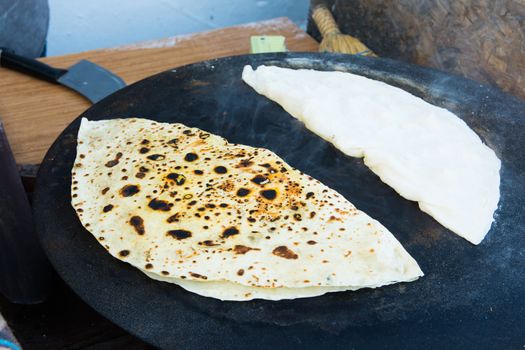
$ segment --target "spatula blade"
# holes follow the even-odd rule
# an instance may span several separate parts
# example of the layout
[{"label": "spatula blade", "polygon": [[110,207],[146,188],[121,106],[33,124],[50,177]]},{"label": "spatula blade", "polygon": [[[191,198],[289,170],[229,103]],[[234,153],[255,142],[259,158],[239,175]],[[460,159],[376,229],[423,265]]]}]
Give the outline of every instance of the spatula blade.
[{"label": "spatula blade", "polygon": [[86,60],[81,60],[69,68],[67,73],[61,76],[58,80],[58,82],[76,91],[85,97],[93,103],[95,103],[112,93],[126,86],[126,83],[119,77],[102,67]]}]

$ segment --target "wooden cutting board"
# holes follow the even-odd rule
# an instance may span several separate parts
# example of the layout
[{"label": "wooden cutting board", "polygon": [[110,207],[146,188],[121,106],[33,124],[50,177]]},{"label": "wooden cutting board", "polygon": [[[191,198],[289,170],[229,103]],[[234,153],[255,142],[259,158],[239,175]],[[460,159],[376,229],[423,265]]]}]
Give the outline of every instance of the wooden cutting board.
[{"label": "wooden cutting board", "polygon": [[[81,59],[88,59],[114,72],[130,84],[149,76],[171,68],[209,59],[249,53],[250,47],[249,41],[252,35],[283,35],[286,39],[286,44],[289,51],[317,51],[317,42],[287,18],[275,19],[200,33],[145,42],[108,49],[97,50],[61,56],[43,58],[42,61],[55,66],[66,68]],[[90,106],[89,102],[76,93],[64,87],[47,83],[0,67],[0,117],[3,121],[17,164],[39,164],[48,148],[62,130],[75,118]]]}]

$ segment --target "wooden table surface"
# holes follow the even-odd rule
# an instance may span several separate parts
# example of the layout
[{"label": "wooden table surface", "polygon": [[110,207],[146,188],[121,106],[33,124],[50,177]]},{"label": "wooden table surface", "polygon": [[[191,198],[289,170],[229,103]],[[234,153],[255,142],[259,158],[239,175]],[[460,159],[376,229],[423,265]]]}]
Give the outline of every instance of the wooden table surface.
[{"label": "wooden table surface", "polygon": [[[169,38],[110,49],[90,51],[70,55],[43,58],[44,62],[66,68],[80,59],[88,59],[109,69],[119,75],[129,84],[153,74],[178,66],[213,58],[249,53],[249,38],[253,35],[284,35],[289,51],[317,51],[317,42],[286,18],[276,19],[186,36]],[[91,350],[112,349],[151,349],[151,347],[105,319],[83,302],[57,277],[53,293],[44,304],[25,306],[11,304],[0,295],[0,311],[25,350],[38,349],[87,349]],[[63,128],[89,106],[89,102],[70,90],[0,68],[0,118],[5,125],[8,136],[18,164],[38,164],[53,141]]]},{"label": "wooden table surface", "polygon": [[[88,59],[114,72],[130,84],[153,74],[175,67],[209,59],[249,53],[249,40],[251,35],[282,35],[286,37],[286,44],[289,51],[317,51],[317,42],[286,18],[270,20],[190,35],[134,44],[115,48],[90,51],[68,55],[42,58],[42,61],[55,66],[66,68],[81,59]],[[0,67],[0,119],[4,124],[9,141],[18,164],[39,164],[51,144],[62,130],[75,118],[90,106],[89,102],[76,93],[62,86],[47,83]]]}]

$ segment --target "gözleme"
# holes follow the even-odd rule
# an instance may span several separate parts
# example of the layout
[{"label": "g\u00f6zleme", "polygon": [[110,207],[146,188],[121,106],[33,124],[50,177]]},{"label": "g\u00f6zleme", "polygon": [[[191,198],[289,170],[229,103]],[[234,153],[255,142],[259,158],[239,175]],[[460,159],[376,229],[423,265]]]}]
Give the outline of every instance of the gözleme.
[{"label": "g\u00f6zleme", "polygon": [[297,70],[268,66],[260,66],[255,70],[246,65],[242,79],[259,93],[278,103],[290,114],[304,123],[306,127],[335,146],[349,156],[364,158],[364,163],[386,183],[406,199],[417,201],[421,210],[429,214],[441,224],[474,244],[479,244],[490,229],[500,196],[500,161],[492,149],[486,146],[465,122],[448,110],[435,106],[403,90],[379,81],[349,73],[333,71],[329,72],[301,69]]},{"label": "g\u00f6zleme", "polygon": [[386,228],[355,207],[338,193],[309,176],[293,168],[270,150],[231,143],[219,136],[180,124],[161,123],[144,119],[133,118],[96,121],[82,120],[78,136],[77,156],[72,171],[72,204],[83,225],[113,256],[138,268],[152,278],[178,284],[189,291],[223,300],[247,300],[258,298],[275,300],[314,296],[326,293],[412,281],[423,275],[417,263]]}]

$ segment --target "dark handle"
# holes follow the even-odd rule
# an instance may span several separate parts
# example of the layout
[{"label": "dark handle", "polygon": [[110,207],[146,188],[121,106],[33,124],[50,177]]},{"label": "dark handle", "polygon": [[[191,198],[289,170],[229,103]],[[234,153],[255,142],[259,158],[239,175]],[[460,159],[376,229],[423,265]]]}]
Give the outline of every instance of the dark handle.
[{"label": "dark handle", "polygon": [[8,49],[4,48],[0,48],[0,66],[18,71],[50,82],[57,83],[57,81],[61,76],[67,72],[67,70],[52,67],[39,61],[14,54]]}]

